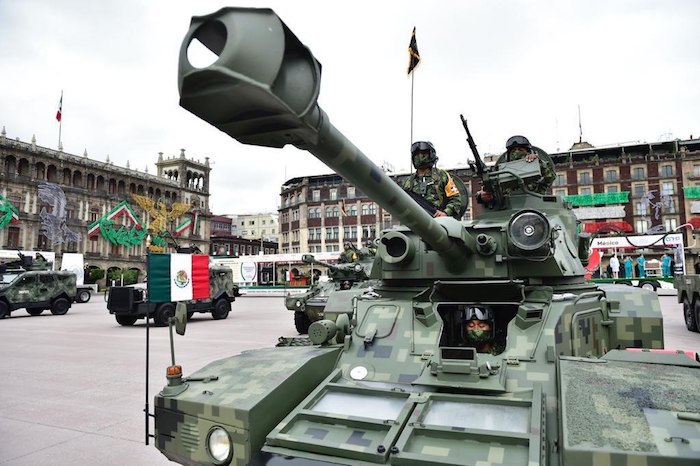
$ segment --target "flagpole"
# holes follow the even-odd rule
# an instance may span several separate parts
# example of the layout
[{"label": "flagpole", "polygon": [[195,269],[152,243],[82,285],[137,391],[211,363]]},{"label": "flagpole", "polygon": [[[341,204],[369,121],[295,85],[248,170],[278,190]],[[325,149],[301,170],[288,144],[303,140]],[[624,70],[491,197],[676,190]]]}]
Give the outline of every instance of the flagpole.
[{"label": "flagpole", "polygon": [[61,92],[61,97],[59,103],[59,109],[57,114],[59,123],[59,127],[58,146],[58,151],[62,150],[61,136],[62,128],[62,109],[63,89]]},{"label": "flagpole", "polygon": [[[411,93],[410,116],[410,135],[409,148],[413,143],[413,138],[414,116],[414,81],[415,73],[411,73]],[[410,159],[409,162],[409,172],[411,171],[412,159],[412,154],[409,154]]]}]

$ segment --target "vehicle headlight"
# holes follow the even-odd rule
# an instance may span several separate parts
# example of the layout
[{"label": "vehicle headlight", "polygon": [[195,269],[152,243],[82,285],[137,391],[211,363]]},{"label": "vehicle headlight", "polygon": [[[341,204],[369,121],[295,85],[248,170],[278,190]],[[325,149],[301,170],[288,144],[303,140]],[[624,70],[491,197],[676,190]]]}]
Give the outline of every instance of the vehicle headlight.
[{"label": "vehicle headlight", "polygon": [[360,272],[362,271],[362,265],[360,264],[356,264],[354,267],[354,271],[359,273]]},{"label": "vehicle headlight", "polygon": [[208,452],[215,461],[222,463],[228,460],[231,456],[232,451],[231,446],[231,440],[227,432],[222,427],[215,427],[210,430],[207,441]]},{"label": "vehicle headlight", "polygon": [[303,303],[299,300],[296,300],[295,305],[295,307],[300,308],[302,304]]},{"label": "vehicle headlight", "polygon": [[539,249],[549,240],[550,234],[550,226],[548,221],[541,213],[534,211],[522,211],[515,215],[511,220],[508,229],[509,235],[513,245],[522,250],[527,251],[531,251]]}]

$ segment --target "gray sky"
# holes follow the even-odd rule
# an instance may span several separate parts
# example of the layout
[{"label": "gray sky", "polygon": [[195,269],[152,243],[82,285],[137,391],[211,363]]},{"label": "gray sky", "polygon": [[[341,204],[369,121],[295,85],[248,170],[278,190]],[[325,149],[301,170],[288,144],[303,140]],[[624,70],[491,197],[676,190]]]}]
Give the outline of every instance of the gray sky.
[{"label": "gray sky", "polygon": [[597,146],[621,142],[700,137],[700,28],[700,2],[693,0],[469,1],[253,1],[243,2],[156,0],[0,0],[0,125],[6,128],[7,136],[29,142],[34,134],[40,146],[58,148],[58,124],[55,118],[60,92],[64,90],[62,139],[64,151],[102,161],[108,156],[116,165],[154,172],[158,151],[173,157],[184,147],[188,156],[212,161],[211,208],[217,214],[275,211],[281,184],[291,177],[331,172],[309,154],[293,148],[277,150],[242,145],[178,106],[177,63],[181,42],[188,29],[191,16],[211,13],[224,6],[272,7],[323,64],[320,103],[335,126],[380,166],[386,160],[402,173],[409,170],[411,79],[406,76],[409,37],[415,25],[421,61],[414,78],[414,139],[430,139],[437,147],[440,167],[466,166],[468,150],[458,114],[464,113],[481,153],[500,152],[507,137],[523,133],[535,144],[550,152],[566,149],[579,139],[578,104],[581,108],[584,139]]}]

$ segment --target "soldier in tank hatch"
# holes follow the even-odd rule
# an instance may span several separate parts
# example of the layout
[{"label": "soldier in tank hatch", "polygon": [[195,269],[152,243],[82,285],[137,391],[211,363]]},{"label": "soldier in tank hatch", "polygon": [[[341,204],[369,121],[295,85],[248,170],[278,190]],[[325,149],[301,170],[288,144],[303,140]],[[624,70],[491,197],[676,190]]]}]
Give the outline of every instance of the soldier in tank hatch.
[{"label": "soldier in tank hatch", "polygon": [[449,216],[458,217],[462,210],[462,202],[459,191],[452,178],[445,170],[440,169],[435,166],[438,159],[435,148],[430,141],[418,141],[413,143],[411,147],[412,161],[413,165],[416,170],[412,175],[405,180],[402,186],[406,191],[410,191],[422,197],[436,209],[434,217]]},{"label": "soldier in tank hatch", "polygon": [[[527,138],[523,136],[516,135],[509,138],[506,143],[506,153],[499,158],[499,162],[506,162],[518,160],[524,158],[528,162],[539,161],[542,174],[538,180],[527,184],[527,189],[540,194],[544,194],[548,191],[556,177],[556,173],[553,166],[549,162],[542,160]],[[482,190],[477,193],[477,202],[489,206],[493,201],[492,193]]]},{"label": "soldier in tank hatch", "polygon": [[501,354],[505,348],[502,345],[496,342],[495,325],[493,311],[488,307],[484,305],[474,305],[465,307],[463,319],[463,342],[462,346],[474,347],[480,353]]}]

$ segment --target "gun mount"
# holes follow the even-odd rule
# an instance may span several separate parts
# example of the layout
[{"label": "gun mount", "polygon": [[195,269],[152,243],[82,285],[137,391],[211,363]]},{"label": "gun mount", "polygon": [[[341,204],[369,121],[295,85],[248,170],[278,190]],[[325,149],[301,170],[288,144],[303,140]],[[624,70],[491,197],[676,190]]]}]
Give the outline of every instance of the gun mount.
[{"label": "gun mount", "polygon": [[[697,415],[700,365],[684,355],[621,351],[633,347],[663,349],[663,327],[658,299],[652,293],[622,286],[598,286],[583,279],[586,239],[576,234],[576,219],[569,205],[556,196],[539,195],[527,189],[527,182],[537,176],[537,167],[507,161],[483,177],[502,191],[502,204],[472,221],[430,217],[331,124],[317,102],[321,67],[311,53],[270,9],[226,8],[214,14],[193,19],[180,53],[179,84],[182,106],[243,143],[275,147],[291,144],[310,152],[391,213],[403,226],[382,232],[375,265],[378,282],[372,293],[348,297],[353,312],[314,322],[308,330],[312,346],[258,349],[210,363],[187,378],[188,385],[164,390],[155,399],[156,446],[170,459],[187,464],[338,464],[445,465],[484,464],[579,466],[604,463],[694,464],[698,457]],[[187,49],[193,40],[199,40],[219,57],[212,65],[197,69],[188,62]],[[469,338],[473,321],[487,324],[489,347]]]}]

